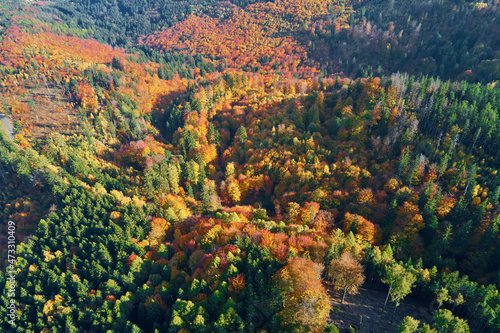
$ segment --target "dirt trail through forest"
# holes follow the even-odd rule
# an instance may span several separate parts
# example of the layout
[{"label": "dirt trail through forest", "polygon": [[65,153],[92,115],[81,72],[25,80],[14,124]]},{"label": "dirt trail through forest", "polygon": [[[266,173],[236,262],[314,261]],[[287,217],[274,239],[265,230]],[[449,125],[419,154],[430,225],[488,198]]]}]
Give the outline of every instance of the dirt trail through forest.
[{"label": "dirt trail through forest", "polygon": [[7,131],[7,134],[10,140],[12,141],[14,136],[13,136],[14,134],[7,117],[2,114],[0,114],[0,118],[3,122]]}]

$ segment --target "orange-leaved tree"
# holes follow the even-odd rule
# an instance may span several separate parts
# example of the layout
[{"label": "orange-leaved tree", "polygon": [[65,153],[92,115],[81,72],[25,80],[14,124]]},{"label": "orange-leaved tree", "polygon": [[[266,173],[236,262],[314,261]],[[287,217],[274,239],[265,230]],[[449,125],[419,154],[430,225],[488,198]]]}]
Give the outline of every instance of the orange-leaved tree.
[{"label": "orange-leaved tree", "polygon": [[286,266],[279,270],[273,277],[276,287],[280,290],[282,299],[282,309],[279,313],[285,325],[301,330],[312,332],[322,332],[327,323],[331,306],[325,287],[322,285],[320,277],[323,266],[305,258],[296,257],[298,258],[289,258]]}]

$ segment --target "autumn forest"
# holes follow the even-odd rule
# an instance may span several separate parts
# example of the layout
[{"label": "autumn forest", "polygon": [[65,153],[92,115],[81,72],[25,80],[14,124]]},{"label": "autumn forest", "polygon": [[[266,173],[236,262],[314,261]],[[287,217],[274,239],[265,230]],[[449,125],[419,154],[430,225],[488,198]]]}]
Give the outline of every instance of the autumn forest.
[{"label": "autumn forest", "polygon": [[58,0],[42,1],[0,0],[0,230],[0,332],[84,332],[165,333],[190,332],[340,332],[465,333],[500,332],[500,36],[500,1],[439,0],[266,0],[197,1],[147,0]]}]

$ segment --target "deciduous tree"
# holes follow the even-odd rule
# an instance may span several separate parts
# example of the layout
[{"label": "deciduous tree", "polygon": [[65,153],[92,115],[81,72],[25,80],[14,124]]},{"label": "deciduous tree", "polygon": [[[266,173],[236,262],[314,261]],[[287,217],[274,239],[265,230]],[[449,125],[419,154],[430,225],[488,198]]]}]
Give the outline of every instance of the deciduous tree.
[{"label": "deciduous tree", "polygon": [[360,263],[354,260],[349,252],[342,253],[341,259],[335,259],[330,262],[327,273],[329,278],[334,282],[335,290],[343,290],[342,303],[344,303],[346,293],[352,294],[357,293],[359,287],[361,286],[365,279],[363,268]]}]

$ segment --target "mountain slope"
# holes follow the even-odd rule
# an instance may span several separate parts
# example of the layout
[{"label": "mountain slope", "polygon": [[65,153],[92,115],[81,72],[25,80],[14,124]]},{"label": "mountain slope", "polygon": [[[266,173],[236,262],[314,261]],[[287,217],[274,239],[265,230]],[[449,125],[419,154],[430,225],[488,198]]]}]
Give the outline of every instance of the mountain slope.
[{"label": "mountain slope", "polygon": [[[0,53],[1,107],[14,121],[14,141],[0,132],[0,196],[3,257],[0,284],[8,290],[11,269],[16,271],[15,299],[18,331],[223,332],[336,332],[330,321],[339,308],[333,309],[323,282],[342,292],[355,293],[363,280],[385,286],[395,311],[405,297],[417,296],[431,305],[432,329],[439,331],[450,325],[459,331],[498,331],[499,285],[500,160],[499,91],[494,67],[487,76],[479,70],[496,60],[497,37],[488,33],[499,23],[493,19],[498,5],[451,4],[365,3],[280,1],[263,3],[161,3],[174,9],[162,12],[158,2],[57,2],[8,5],[2,13]],[[457,46],[476,54],[456,67],[443,60],[454,47],[459,29],[451,24],[433,35],[444,10],[450,11],[444,22],[466,17],[461,29],[477,26],[478,41]],[[16,261],[8,258],[8,225],[16,225]],[[3,295],[0,306],[6,312],[10,299]],[[2,330],[11,330],[11,323],[1,318]],[[420,23],[419,34],[406,34]],[[453,81],[420,74],[438,74]],[[416,322],[407,317],[401,327]],[[488,83],[469,83],[458,78]]]}]

